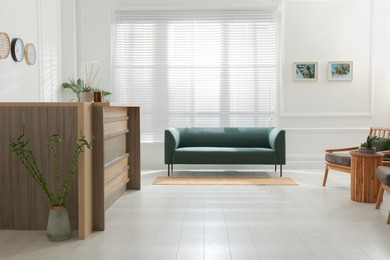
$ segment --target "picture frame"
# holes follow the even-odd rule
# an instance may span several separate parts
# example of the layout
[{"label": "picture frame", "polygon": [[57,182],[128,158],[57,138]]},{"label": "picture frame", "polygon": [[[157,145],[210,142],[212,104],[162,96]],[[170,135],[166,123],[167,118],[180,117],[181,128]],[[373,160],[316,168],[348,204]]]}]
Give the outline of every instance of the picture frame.
[{"label": "picture frame", "polygon": [[331,81],[352,81],[353,79],[353,61],[329,61],[328,64],[328,80]]},{"label": "picture frame", "polygon": [[318,79],[318,71],[319,67],[318,66],[318,62],[293,62],[293,80],[296,81],[317,81]]}]

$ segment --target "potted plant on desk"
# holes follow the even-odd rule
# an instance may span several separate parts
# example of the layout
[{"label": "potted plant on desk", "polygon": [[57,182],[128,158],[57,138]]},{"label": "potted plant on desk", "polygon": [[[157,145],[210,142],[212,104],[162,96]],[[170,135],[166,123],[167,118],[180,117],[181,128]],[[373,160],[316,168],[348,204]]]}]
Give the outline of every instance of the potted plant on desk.
[{"label": "potted plant on desk", "polygon": [[62,83],[62,87],[65,89],[69,89],[76,95],[78,103],[79,102],[91,102],[92,100],[92,96],[93,88],[90,86],[85,84],[83,80],[79,79],[75,80],[73,78],[69,79],[69,82]]},{"label": "potted plant on desk", "polygon": [[65,89],[70,89],[77,97],[77,101],[82,102],[92,102],[93,100],[92,95],[93,97],[94,92],[100,92],[100,95],[104,101],[106,96],[110,95],[111,93],[107,91],[101,90],[95,87],[93,87],[98,73],[100,69],[99,67],[96,68],[94,64],[88,69],[87,66],[88,63],[82,64],[82,65],[81,79],[74,80],[74,79],[70,77],[69,82],[62,83],[62,87]]},{"label": "potted plant on desk", "polygon": [[112,94],[111,92],[95,88],[90,85],[86,84],[83,80],[79,79],[75,80],[73,78],[69,79],[69,82],[62,83],[62,87],[65,89],[69,89],[76,95],[78,103],[79,102],[91,102],[93,93],[97,91],[101,92],[102,98],[104,101],[107,96]]},{"label": "potted plant on desk", "polygon": [[51,205],[47,228],[47,237],[53,241],[60,241],[69,239],[71,235],[71,231],[68,213],[65,204],[72,182],[78,162],[79,154],[85,151],[85,147],[91,149],[92,147],[91,143],[86,140],[85,136],[81,134],[81,136],[76,142],[67,176],[64,182],[61,182],[58,149],[58,145],[62,140],[58,134],[51,135],[48,140],[48,147],[52,152],[55,160],[57,187],[57,194],[55,195],[51,190],[45,178],[42,173],[32,152],[28,147],[28,141],[24,132],[25,128],[23,125],[23,133],[17,138],[11,138],[10,144],[10,148],[16,155],[39,186],[48,199]]}]

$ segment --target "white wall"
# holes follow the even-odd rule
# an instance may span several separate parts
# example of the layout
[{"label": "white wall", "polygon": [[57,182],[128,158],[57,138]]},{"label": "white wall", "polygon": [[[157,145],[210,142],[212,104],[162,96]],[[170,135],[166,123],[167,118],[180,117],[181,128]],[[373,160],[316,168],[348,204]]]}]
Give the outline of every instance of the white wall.
[{"label": "white wall", "polygon": [[98,78],[100,82],[98,87],[110,91],[114,91],[114,82],[112,70],[112,63],[111,48],[112,44],[111,37],[112,31],[113,11],[120,9],[145,10],[183,9],[226,8],[238,8],[242,7],[249,8],[257,7],[277,6],[279,0],[264,0],[259,2],[258,0],[243,0],[237,3],[237,1],[215,0],[151,0],[147,1],[143,0],[81,0],[77,2],[77,51],[77,64],[79,68],[81,63],[95,61],[99,61],[100,68]]},{"label": "white wall", "polygon": [[[287,155],[288,167],[323,167],[324,149],[330,147],[343,147],[358,145],[364,141],[369,126],[390,126],[388,94],[389,79],[383,71],[389,71],[389,65],[384,61],[389,59],[389,52],[385,46],[389,44],[390,38],[390,32],[382,25],[390,23],[389,15],[384,14],[383,10],[389,10],[389,1],[383,0],[360,0],[354,1],[340,0],[338,1],[285,1],[284,64],[284,75],[280,98],[281,114],[279,119],[280,125],[287,129]],[[327,62],[334,60],[354,60],[354,79],[350,82],[330,82],[326,80]],[[292,62],[300,60],[318,61],[320,66],[319,82],[292,82]],[[306,38],[294,29],[304,18],[311,22],[307,30],[311,34]],[[342,28],[337,29],[336,24],[342,24]],[[307,39],[309,45],[305,44]]]},{"label": "white wall", "polygon": [[[62,72],[61,70],[62,79],[61,83],[67,81],[71,79],[76,79],[78,75],[77,57],[76,28],[76,5],[75,0],[67,0],[65,1],[61,1],[61,60],[62,60],[61,64]],[[69,90],[62,90],[62,101],[76,101],[76,96]]]},{"label": "white wall", "polygon": [[77,59],[78,71],[79,77],[81,72],[81,64],[98,61],[99,71],[95,81],[97,84],[93,86],[110,92],[113,88],[111,82],[112,81],[111,74],[111,0],[99,0],[91,1],[85,0],[83,1],[77,1]]},{"label": "white wall", "polygon": [[[39,98],[39,82],[38,65],[28,66],[24,60],[21,62],[17,63],[12,60],[11,53],[6,60],[0,59],[0,78],[1,82],[0,93],[0,101],[22,101],[33,100],[37,101]],[[37,49],[38,37],[37,15],[36,1],[22,0],[9,1],[1,0],[1,6],[5,7],[0,16],[0,30],[7,33],[12,41],[12,38],[21,38],[26,43],[33,43]],[[23,17],[22,23],[20,17]]]},{"label": "white wall", "polygon": [[39,84],[40,92],[40,101],[61,101],[62,99],[60,85],[62,80],[61,75],[62,64],[61,55],[61,17],[60,0],[38,0],[38,34],[39,38],[38,42],[39,48],[39,56],[40,60],[39,64],[40,80]]},{"label": "white wall", "polygon": [[[339,1],[286,1],[283,6],[283,36],[284,56],[283,61],[284,77],[282,81],[280,100],[280,116],[370,116],[372,112],[372,103],[370,75],[371,27],[371,0]],[[353,81],[328,81],[327,76],[327,69],[328,61],[353,61]],[[293,62],[319,62],[318,81],[293,81]],[[355,102],[345,102],[349,99]]]},{"label": "white wall", "polygon": [[[283,34],[283,71],[279,103],[281,107],[279,125],[287,130],[287,168],[300,168],[323,167],[323,150],[327,147],[356,145],[362,142],[369,126],[390,126],[390,103],[388,99],[390,92],[390,32],[387,27],[390,22],[390,17],[387,12],[390,8],[390,0],[284,0],[284,22],[288,22]],[[61,2],[61,16],[59,12],[59,2],[51,0],[16,0],[10,1],[0,0],[6,3],[8,11],[3,13],[0,17],[1,30],[9,33],[10,37],[21,37],[26,41],[35,43],[41,55],[49,56],[38,57],[38,65],[28,66],[24,63],[14,63],[10,57],[6,60],[0,60],[0,101],[43,101],[45,93],[49,93],[48,98],[54,100],[60,97],[59,83],[78,73],[81,62],[98,60],[100,64],[100,88],[113,90],[111,46],[112,13],[115,8],[144,9],[241,8],[257,8],[273,4],[278,1],[241,0],[185,0],[85,0]],[[291,61],[311,60],[320,62],[320,77],[318,82],[307,84],[291,82]],[[325,77],[327,60],[354,60],[355,75],[353,82],[327,82]],[[163,161],[163,143],[156,144],[142,144],[142,168],[165,168]],[[294,24],[300,23],[302,18],[308,25],[309,31],[295,31]],[[330,28],[335,26],[334,17],[347,24],[343,31]],[[22,16],[29,22],[21,23],[14,14],[19,12],[19,6],[30,7],[22,9]],[[306,34],[311,44],[307,46],[301,44]],[[338,88],[342,88],[342,98],[336,97]],[[342,43],[337,42],[338,37],[343,39]],[[46,22],[43,26],[39,21]]]},{"label": "white wall", "polygon": [[21,38],[25,43],[34,43],[37,53],[37,60],[35,65],[27,65],[24,59],[20,64],[13,61],[10,54],[6,60],[0,60],[0,101],[56,101],[60,99],[60,93],[59,88],[61,59],[60,52],[59,21],[59,0],[0,0],[0,3],[3,8],[0,17],[0,30],[7,33],[11,38]]},{"label": "white wall", "polygon": [[[386,27],[390,22],[390,17],[385,10],[390,10],[390,0],[284,0],[281,5],[283,17],[282,50],[283,57],[281,86],[279,96],[280,114],[278,120],[279,126],[287,130],[287,168],[302,168],[323,167],[324,148],[357,145],[365,138],[369,126],[390,126],[390,103],[386,99],[390,91],[389,60],[390,32]],[[113,81],[111,70],[111,44],[110,40],[112,16],[114,10],[120,8],[137,10],[148,9],[162,9],[259,8],[277,4],[279,1],[191,0],[153,0],[149,1],[133,0],[84,0],[79,4],[78,23],[79,32],[78,46],[81,51],[79,61],[98,60],[107,65],[104,69],[102,81],[113,89]],[[354,79],[350,82],[330,82],[326,80],[327,61],[353,60],[354,64]],[[317,61],[320,65],[319,81],[312,83],[292,82],[292,68],[293,61]],[[165,168],[163,161],[163,143],[143,143],[142,148],[142,168]]]}]

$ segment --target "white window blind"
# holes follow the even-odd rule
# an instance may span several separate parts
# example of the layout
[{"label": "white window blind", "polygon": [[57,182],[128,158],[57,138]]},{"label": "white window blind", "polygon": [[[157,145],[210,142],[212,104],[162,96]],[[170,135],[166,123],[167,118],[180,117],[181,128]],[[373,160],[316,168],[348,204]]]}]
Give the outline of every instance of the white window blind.
[{"label": "white window blind", "polygon": [[117,101],[141,105],[141,134],[143,142],[163,140],[164,130],[169,127],[238,126],[271,126],[275,124],[274,119],[276,100],[276,91],[279,85],[279,23],[277,10],[254,10],[249,11],[206,11],[199,12],[167,11],[115,11],[115,32],[114,43],[115,97]]}]

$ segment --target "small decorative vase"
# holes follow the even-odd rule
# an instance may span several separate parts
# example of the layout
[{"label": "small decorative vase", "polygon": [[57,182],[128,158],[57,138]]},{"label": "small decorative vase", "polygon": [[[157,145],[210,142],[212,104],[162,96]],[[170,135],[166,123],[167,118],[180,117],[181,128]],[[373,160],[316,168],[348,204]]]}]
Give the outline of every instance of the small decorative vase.
[{"label": "small decorative vase", "polygon": [[61,241],[69,239],[71,236],[71,231],[69,217],[67,210],[64,206],[58,206],[54,207],[51,207],[50,209],[47,227],[47,236],[49,240],[54,241]]},{"label": "small decorative vase", "polygon": [[374,147],[375,148],[371,148],[359,147],[357,151],[357,152],[367,154],[375,154],[376,152],[376,148]]},{"label": "small decorative vase", "polygon": [[93,92],[94,98],[94,102],[102,102],[102,92],[100,91],[95,91]]},{"label": "small decorative vase", "polygon": [[80,92],[80,102],[92,102],[92,93],[90,92]]}]

